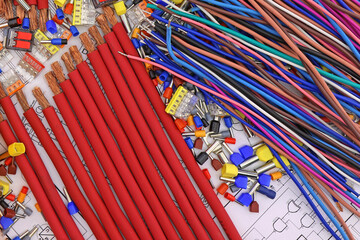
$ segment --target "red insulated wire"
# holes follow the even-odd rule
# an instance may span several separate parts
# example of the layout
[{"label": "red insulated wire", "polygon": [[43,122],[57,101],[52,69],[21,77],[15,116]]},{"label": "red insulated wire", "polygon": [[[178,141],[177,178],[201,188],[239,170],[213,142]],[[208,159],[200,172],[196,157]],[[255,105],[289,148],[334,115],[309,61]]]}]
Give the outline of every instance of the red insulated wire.
[{"label": "red insulated wire", "polygon": [[26,0],[26,2],[30,5],[37,5],[37,0]]},{"label": "red insulated wire", "polygon": [[[25,155],[20,155],[15,158],[16,162],[20,169],[22,173],[37,201],[45,218],[49,225],[54,235],[57,239],[68,239],[68,237],[62,226],[60,221],[57,216],[49,200],[36,175],[28,161]],[[16,138],[10,127],[9,123],[6,121],[2,121],[0,124],[0,132],[4,139],[7,145],[17,142]]]},{"label": "red insulated wire", "polygon": [[[111,134],[104,120],[91,95],[83,81],[78,70],[75,70],[68,74],[68,75],[89,114],[92,119],[96,129],[97,129],[102,140],[110,156],[114,163],[110,166],[118,171],[129,192],[133,199],[149,228],[154,238],[165,239],[164,233],[163,233],[159,224],[147,202],[128,167]],[[146,227],[139,214],[134,214],[133,216],[129,216],[130,220],[134,226],[134,227],[139,233],[139,237],[144,239],[147,238],[151,238],[150,234],[147,230]],[[125,207],[125,211],[129,214],[127,207]],[[145,235],[140,235],[141,231]],[[134,207],[136,209],[135,204]]]},{"label": "red insulated wire", "polygon": [[[54,96],[53,98],[67,125],[85,161],[86,165],[89,169],[91,173],[99,191],[107,207],[111,212],[113,217],[116,222],[122,223],[119,227],[121,231],[127,233],[123,235],[128,238],[136,236],[136,235],[128,221],[119,208],[116,200],[109,185],[97,160],[73,112],[63,92]],[[85,109],[81,109],[77,110],[77,114],[82,114],[77,116],[79,116],[79,120],[83,126],[92,125],[92,123],[90,119],[85,117],[87,114]],[[88,136],[92,136],[91,135],[88,130],[88,126],[84,130]],[[90,142],[93,144],[97,142],[90,138]],[[85,114],[80,112],[85,110]],[[120,210],[121,216],[118,215]],[[99,158],[100,162],[103,159]],[[120,237],[116,239],[123,239]],[[94,150],[98,153],[97,149]]]},{"label": "red insulated wire", "polygon": [[[152,105],[171,139],[184,162],[207,201],[221,224],[227,235],[231,239],[241,239],[241,238],[232,221],[227,213],[205,177],[203,175],[192,154],[175,125],[172,118],[165,112],[165,106],[160,97],[142,63],[134,60],[130,60],[131,65],[138,78],[132,80],[132,82],[140,82],[152,104]],[[127,33],[124,27],[121,23],[117,23],[112,28],[117,37],[118,40],[125,52],[130,55],[139,56],[131,41],[127,36]]]},{"label": "red insulated wire", "polygon": [[[25,112],[24,111],[24,116],[28,121],[45,150],[52,161],[64,184],[72,199],[80,211],[85,220],[94,234],[98,239],[109,239],[96,216],[79,189],[65,161],[49,135],[46,129],[37,115],[33,108],[31,108]],[[80,233],[81,237],[76,239],[83,239]],[[73,161],[73,159],[68,159],[69,161]]]},{"label": "red insulated wire", "polygon": [[[60,85],[63,90],[83,128],[88,139],[93,148],[113,187],[122,205],[127,211],[128,216],[139,215],[136,208],[133,203],[131,198],[128,193],[123,182],[115,168],[110,157],[107,152],[85,108],[73,86],[70,80],[65,81],[60,83]],[[114,204],[110,210],[115,221],[126,239],[139,239],[134,230],[122,211],[118,204]],[[149,235],[147,229],[145,233],[137,232],[140,235]],[[144,225],[141,219],[141,222],[135,224]]]},{"label": "red insulated wire", "polygon": [[72,144],[53,107],[46,107],[43,111],[45,117],[50,126],[66,157],[70,161],[68,161],[75,173],[80,182],[80,183],[92,205],[100,219],[104,227],[108,234],[111,239],[123,239],[115,224],[109,212],[97,191],[82,162]]},{"label": "red insulated wire", "polygon": [[0,103],[3,108],[8,119],[11,125],[19,139],[26,147],[26,153],[44,189],[54,209],[65,228],[71,239],[83,239],[83,238],[73,219],[68,212],[54,185],[48,172],[42,160],[33,143],[20,118],[10,98],[8,96],[0,100]]},{"label": "red insulated wire", "polygon": [[[118,93],[108,70],[97,50],[88,54],[89,59],[102,84],[109,99],[113,99],[112,105],[118,117],[123,117],[123,122],[129,125],[123,129],[127,131],[127,135],[132,143],[133,146],[141,147],[140,150],[145,154],[147,154],[146,148],[144,142],[152,156],[154,161],[174,195],[180,207],[180,208],[195,234],[200,239],[208,239],[207,234],[196,215],[180,185],[170,168],[161,152],[146,123],[142,116],[141,112],[137,112],[134,114],[133,110],[138,109],[137,105],[131,105],[126,108],[123,104],[133,103],[133,97],[130,92],[127,90],[128,95],[123,94],[121,99],[119,93]],[[122,89],[127,89],[126,85],[122,85]],[[106,55],[106,58],[110,58],[112,55]],[[131,118],[126,109],[131,113]],[[137,130],[141,131],[141,137]],[[122,78],[121,74],[116,76]],[[134,122],[138,123],[135,127]],[[123,103],[122,99],[126,99]]]},{"label": "red insulated wire", "polygon": [[[131,80],[137,78],[127,58],[120,54],[115,54],[115,57],[120,66],[121,72],[118,67],[109,67],[113,58],[107,57],[103,59],[111,72],[117,88],[124,100],[126,96],[134,96],[131,98],[126,97],[126,105],[132,116],[141,116],[134,121],[138,128],[142,123],[140,122],[147,122],[149,126],[142,131],[147,131],[155,137],[155,142],[161,143],[161,150],[165,157],[173,172],[187,196],[191,197],[192,206],[196,211],[197,215],[209,234],[213,239],[222,239],[223,237],[219,229],[202,202],[188,176],[181,164],[161,125],[150,104],[139,82]],[[124,52],[116,38],[114,32],[109,32],[105,37],[113,53],[117,53],[119,51]],[[120,86],[126,86],[126,78],[129,88],[124,88]],[[122,71],[124,78],[120,76]]]},{"label": "red insulated wire", "polygon": [[49,0],[38,0],[37,2],[37,6],[39,10],[43,9],[47,9],[49,8],[48,1]]},{"label": "red insulated wire", "polygon": [[[194,236],[168,193],[160,177],[156,172],[154,176],[148,176],[154,187],[153,189],[147,178],[123,129],[113,113],[92,72],[87,62],[84,61],[76,66],[82,76],[86,76],[86,84],[94,99],[102,115],[105,119],[117,142],[121,143],[119,146],[130,169],[136,178],[135,178],[139,185],[144,195],[149,203],[165,234],[168,239],[177,239],[177,234],[160,202],[165,199],[163,203],[165,208],[167,209],[170,217],[173,221],[183,239],[190,239]],[[154,190],[154,189],[158,194],[158,198]],[[182,224],[178,224],[179,221]]]}]

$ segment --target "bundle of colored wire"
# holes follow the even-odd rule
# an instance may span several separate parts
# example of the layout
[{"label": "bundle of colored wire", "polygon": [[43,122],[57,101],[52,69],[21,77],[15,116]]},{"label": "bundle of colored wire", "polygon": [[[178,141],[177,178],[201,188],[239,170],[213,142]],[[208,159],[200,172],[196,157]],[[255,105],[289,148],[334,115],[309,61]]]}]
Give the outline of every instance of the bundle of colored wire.
[{"label": "bundle of colored wire", "polygon": [[[344,239],[353,239],[351,233],[337,213],[335,219],[330,211],[334,211],[325,195],[316,184],[326,185],[326,191],[343,202],[347,201],[359,207],[360,201],[355,186],[360,186],[360,130],[359,126],[360,108],[360,72],[359,7],[354,1],[310,0],[271,0],[263,1],[257,0],[243,1],[223,0],[219,1],[207,0],[189,0],[180,7],[166,0],[157,1],[156,5],[148,4],[153,22],[141,21],[132,31],[132,42],[142,58],[136,57],[137,53],[112,47],[109,39],[109,47],[134,61],[144,62],[155,85],[162,84],[164,93],[167,88],[173,88],[174,93],[180,85],[175,83],[175,77],[198,87],[208,103],[215,103],[225,112],[240,122],[268,145],[279,163],[283,163],[279,154],[290,160],[293,169]],[[337,239],[341,239],[325,220],[310,198],[307,199],[327,229]],[[282,164],[287,173],[296,181],[286,165]],[[110,20],[116,34],[118,24]],[[182,86],[191,90],[191,85],[184,83]],[[306,195],[306,191],[296,182],[301,191]],[[142,82],[147,95],[151,94]],[[351,212],[357,211],[346,204]],[[314,190],[322,197],[318,198]]]}]

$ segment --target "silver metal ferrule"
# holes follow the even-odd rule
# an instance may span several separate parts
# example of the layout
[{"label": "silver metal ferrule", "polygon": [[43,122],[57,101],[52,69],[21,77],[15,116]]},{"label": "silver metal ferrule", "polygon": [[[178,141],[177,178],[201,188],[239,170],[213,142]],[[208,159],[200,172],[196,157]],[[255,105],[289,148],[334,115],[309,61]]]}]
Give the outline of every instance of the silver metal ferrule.
[{"label": "silver metal ferrule", "polygon": [[218,153],[219,159],[223,165],[224,164],[229,163],[229,161],[227,157],[226,156],[223,151],[221,151]]},{"label": "silver metal ferrule", "polygon": [[70,30],[70,26],[71,28],[70,24],[64,21],[63,20],[62,27],[63,25],[66,29]]},{"label": "silver metal ferrule", "polygon": [[43,40],[39,41],[40,43],[41,44],[51,44],[51,40]]},{"label": "silver metal ferrule", "polygon": [[251,188],[248,193],[251,195],[253,195],[256,190],[257,190],[260,185],[259,181],[258,183],[257,181]]},{"label": "silver metal ferrule", "polygon": [[256,173],[260,174],[268,171],[276,167],[275,163],[274,162],[270,162],[272,163],[265,164],[262,166],[254,170]]},{"label": "silver metal ferrule", "polygon": [[24,8],[26,12],[30,11],[31,8],[30,7],[28,3],[24,0],[16,0],[19,4],[20,5]]},{"label": "silver metal ferrule", "polygon": [[230,178],[220,177],[219,179],[222,181],[233,183],[235,183],[235,179],[234,178]]},{"label": "silver metal ferrule", "polygon": [[220,141],[216,140],[206,151],[206,152],[208,155],[220,145],[222,143]]},{"label": "silver metal ferrule", "polygon": [[63,189],[67,200],[68,202],[72,202],[71,198],[66,188],[64,186],[64,189]]},{"label": "silver metal ferrule", "polygon": [[30,238],[35,235],[36,232],[38,231],[39,227],[35,226],[29,233],[29,235],[28,235]]},{"label": "silver metal ferrule", "polygon": [[258,159],[259,159],[257,155],[254,155],[254,156],[246,160],[242,163],[239,165],[240,170],[241,169],[245,168],[258,161]]},{"label": "silver metal ferrule", "polygon": [[5,21],[5,23],[0,24],[0,29],[5,28],[9,26],[7,21],[6,23]]},{"label": "silver metal ferrule", "polygon": [[27,208],[21,203],[17,201],[16,200],[16,205],[24,210]]},{"label": "silver metal ferrule", "polygon": [[227,150],[230,155],[232,155],[234,153],[227,144],[228,143],[222,142],[222,146]]},{"label": "silver metal ferrule", "polygon": [[253,171],[239,170],[238,171],[238,175],[248,176],[247,177],[258,179],[256,178],[258,178],[258,174],[257,173]]}]

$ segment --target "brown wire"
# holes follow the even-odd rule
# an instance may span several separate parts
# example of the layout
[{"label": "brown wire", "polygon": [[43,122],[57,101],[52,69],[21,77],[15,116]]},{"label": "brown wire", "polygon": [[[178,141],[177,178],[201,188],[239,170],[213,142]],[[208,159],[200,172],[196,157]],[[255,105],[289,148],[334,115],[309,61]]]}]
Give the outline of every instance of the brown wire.
[{"label": "brown wire", "polygon": [[349,229],[347,225],[337,210],[329,200],[327,196],[324,193],[317,185],[315,182],[309,175],[306,171],[300,170],[304,176],[310,184],[320,196],[323,201],[330,209],[341,224],[347,235],[351,240],[353,240],[355,239],[353,235]]},{"label": "brown wire", "polygon": [[[204,34],[210,37],[224,45],[238,54],[245,60],[246,60],[269,79],[278,87],[285,92],[289,92],[287,93],[292,94],[287,88],[277,81],[260,67],[255,63],[247,56],[240,51],[235,47],[222,39],[218,37],[214,34],[210,33],[199,27],[190,23],[191,26],[199,31]],[[344,129],[343,125],[344,124],[340,122],[335,118],[325,111],[319,107],[316,106],[296,95],[293,96],[299,101],[296,102],[301,102],[302,104],[301,105],[306,107],[315,112],[318,112],[322,114],[328,118],[340,129]],[[353,136],[353,134],[349,131],[343,131],[349,133],[349,136]],[[312,95],[312,93],[308,92],[308,93]],[[355,135],[354,137],[356,140]]]},{"label": "brown wire", "polygon": [[[275,17],[276,15],[280,20],[287,25],[292,25],[287,19],[280,14],[274,9],[266,3],[261,1],[250,0],[251,3],[264,17],[275,29],[284,39],[300,58],[308,72],[313,79],[315,83],[323,94],[330,104],[340,116],[345,123],[354,133],[357,138],[360,138],[360,134],[358,126],[356,126],[347,114],[333,94],[325,82],[315,68],[315,67],[311,62],[298,48],[286,31],[282,27],[281,25]],[[257,4],[258,1],[266,9],[264,9]],[[275,16],[271,15],[274,14]]]}]

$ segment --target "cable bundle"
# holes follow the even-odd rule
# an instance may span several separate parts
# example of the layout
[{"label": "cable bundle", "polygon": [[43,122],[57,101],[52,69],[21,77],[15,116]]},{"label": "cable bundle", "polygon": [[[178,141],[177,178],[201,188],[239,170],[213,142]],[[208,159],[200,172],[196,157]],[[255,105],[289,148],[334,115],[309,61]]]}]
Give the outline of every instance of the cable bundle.
[{"label": "cable bundle", "polygon": [[[279,154],[291,161],[291,168],[297,173],[304,184],[344,238],[352,238],[351,233],[317,184],[322,185],[332,196],[357,214],[356,210],[348,205],[346,200],[359,208],[360,204],[354,185],[359,185],[359,106],[359,32],[359,6],[356,1],[297,1],[279,1],[275,0],[261,1],[202,1],[190,0],[179,7],[168,1],[163,0],[156,5],[148,4],[147,8],[156,10],[151,13],[152,23],[143,20],[132,32],[132,41],[143,59],[138,58],[136,52],[118,50],[120,54],[134,60],[144,62],[149,70],[153,72],[152,81],[159,82],[175,90],[175,77],[198,87],[208,103],[214,103],[222,108],[225,112],[239,121],[269,146],[272,154],[294,180],[292,173],[283,161]],[[309,198],[307,198],[324,225],[335,238],[340,239],[326,222]],[[155,81],[165,72],[172,77],[161,81]],[[312,189],[313,187],[322,199],[318,198]],[[307,195],[301,184],[297,186]],[[334,218],[328,208],[333,211],[337,219]]]}]

